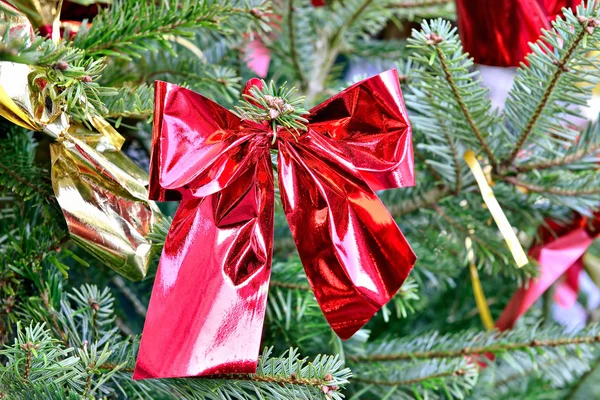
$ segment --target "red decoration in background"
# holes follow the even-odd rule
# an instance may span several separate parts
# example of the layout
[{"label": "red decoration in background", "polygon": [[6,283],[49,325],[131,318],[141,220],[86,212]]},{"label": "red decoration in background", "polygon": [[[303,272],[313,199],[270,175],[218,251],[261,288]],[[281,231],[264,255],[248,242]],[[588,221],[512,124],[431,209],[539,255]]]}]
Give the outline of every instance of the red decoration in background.
[{"label": "red decoration in background", "polygon": [[542,0],[457,0],[457,9],[459,30],[463,47],[474,59],[476,63],[486,65],[510,67],[518,66],[530,51],[528,43],[537,41],[543,27],[549,30],[550,26]]},{"label": "red decoration in background", "polygon": [[325,6],[325,0],[311,0],[311,4],[315,7],[318,7]]},{"label": "red decoration in background", "polygon": [[577,217],[573,223],[567,226],[562,226],[553,221],[548,221],[548,227],[540,228],[540,234],[543,244],[530,249],[530,255],[537,260],[540,265],[540,276],[531,280],[514,294],[496,323],[496,327],[500,330],[512,329],[517,320],[529,309],[550,286],[566,273],[565,287],[558,292],[559,300],[565,305],[572,304],[578,290],[578,277],[582,267],[582,257],[593,241],[600,227],[600,213],[598,213],[591,222],[587,218]]},{"label": "red decoration in background", "polygon": [[255,372],[268,291],[273,239],[274,181],[270,153],[271,148],[278,148],[278,170],[282,204],[310,284],[325,316],[336,333],[344,339],[351,337],[396,293],[412,268],[415,256],[400,230],[374,191],[414,185],[414,168],[410,127],[396,71],[391,70],[358,83],[311,110],[308,116],[308,131],[296,139],[288,130],[278,128],[276,144],[271,144],[273,133],[270,125],[240,119],[226,109],[198,94],[172,84],[157,81],[150,196],[157,200],[182,199],[167,237],[155,282],[133,379]]},{"label": "red decoration in background", "polygon": [[474,59],[476,63],[484,65],[511,67],[516,67],[525,61],[526,55],[530,53],[529,43],[537,41],[541,33],[541,29],[550,29],[552,20],[562,13],[562,8],[575,9],[583,0],[456,0],[459,30],[463,47]]},{"label": "red decoration in background", "polygon": [[[68,30],[70,39],[73,39],[76,35],[80,28],[83,20],[91,21],[98,13],[100,9],[109,5],[108,3],[95,3],[87,5],[83,5],[72,1],[64,0],[60,11],[61,29],[61,36],[63,35],[65,30]],[[39,27],[39,32],[42,37],[52,37],[53,27],[51,21],[46,21],[47,23]]]},{"label": "red decoration in background", "polygon": [[544,5],[550,20],[554,20],[557,16],[562,14],[562,8],[569,8],[573,10],[582,3],[582,0],[544,0]]}]

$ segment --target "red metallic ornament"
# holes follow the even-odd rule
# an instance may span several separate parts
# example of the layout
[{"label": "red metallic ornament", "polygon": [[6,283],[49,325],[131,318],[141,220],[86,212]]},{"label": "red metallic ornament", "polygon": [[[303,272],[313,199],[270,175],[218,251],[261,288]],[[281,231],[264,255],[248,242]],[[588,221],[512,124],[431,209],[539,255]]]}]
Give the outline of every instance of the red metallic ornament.
[{"label": "red metallic ornament", "polygon": [[243,120],[217,104],[194,92],[165,82],[157,82],[150,190],[150,197],[159,200],[181,200],[165,244],[155,282],[133,379],[197,376],[230,373],[254,373],[256,368],[269,284],[273,241],[274,188],[270,149],[278,149],[278,179],[283,207],[310,284],[326,318],[336,333],[344,339],[351,337],[397,292],[417,259],[397,225],[374,191],[415,185],[411,131],[396,71],[391,70],[358,83],[311,110],[308,116],[308,131],[297,138],[283,128],[278,129],[275,144],[271,127],[266,124]]},{"label": "red metallic ornament", "polygon": [[529,253],[540,264],[540,275],[517,290],[503,311],[496,323],[496,327],[500,330],[512,329],[517,321],[537,300],[555,282],[566,273],[567,281],[572,289],[578,289],[578,273],[582,268],[582,257],[600,231],[600,212],[591,219],[579,216],[570,224],[566,226],[562,226],[553,221],[547,221],[548,226],[539,230],[542,244],[532,248]]},{"label": "red metallic ornament", "polygon": [[509,67],[515,67],[525,60],[525,56],[530,52],[529,42],[535,42],[541,34],[541,28],[550,29],[550,25],[544,2],[548,0],[457,0],[457,9],[459,30],[463,47],[474,59],[476,63],[485,65]]},{"label": "red metallic ornament", "polygon": [[548,15],[551,20],[555,20],[558,15],[562,15],[562,8],[569,8],[574,11],[576,7],[582,3],[582,0],[544,0],[544,5]]},{"label": "red metallic ornament", "polygon": [[311,0],[311,4],[315,7],[318,7],[325,6],[325,0]]}]

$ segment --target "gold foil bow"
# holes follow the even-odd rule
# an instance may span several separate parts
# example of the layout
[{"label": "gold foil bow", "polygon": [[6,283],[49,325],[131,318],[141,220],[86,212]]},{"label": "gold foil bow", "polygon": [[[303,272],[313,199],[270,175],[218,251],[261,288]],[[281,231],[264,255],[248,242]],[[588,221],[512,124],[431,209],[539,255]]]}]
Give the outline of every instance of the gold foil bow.
[{"label": "gold foil bow", "polygon": [[65,217],[71,237],[81,246],[119,273],[132,280],[142,279],[146,274],[152,253],[148,236],[161,215],[154,203],[148,200],[147,189],[148,175],[119,150],[125,139],[104,120],[98,116],[90,117],[90,122],[98,132],[93,132],[82,126],[71,126],[61,105],[37,89],[36,82],[32,82],[32,69],[28,65],[9,62],[0,62],[0,115],[14,123],[27,129],[44,132],[57,140],[51,147],[52,171],[51,175],[54,192]]}]

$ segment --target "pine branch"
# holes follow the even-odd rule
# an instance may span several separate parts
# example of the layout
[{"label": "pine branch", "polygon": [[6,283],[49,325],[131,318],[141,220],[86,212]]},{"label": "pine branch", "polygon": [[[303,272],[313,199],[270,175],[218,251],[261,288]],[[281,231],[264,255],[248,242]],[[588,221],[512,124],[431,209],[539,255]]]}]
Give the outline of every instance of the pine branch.
[{"label": "pine branch", "polygon": [[103,97],[101,99],[105,104],[107,111],[104,117],[110,119],[116,119],[119,121],[124,118],[149,119],[153,114],[154,93],[153,88],[145,84],[139,85],[127,84],[122,87],[120,87],[117,94],[113,96]]},{"label": "pine branch", "polygon": [[541,38],[531,46],[533,52],[527,57],[528,65],[523,64],[517,71],[515,82],[505,105],[505,114],[508,126],[506,133],[502,135],[503,147],[510,150],[502,161],[502,169],[508,169],[514,164],[524,164],[532,160],[544,160],[560,158],[572,146],[580,132],[573,123],[573,118],[581,117],[581,107],[586,105],[594,86],[600,79],[597,72],[600,67],[600,60],[590,51],[599,47],[599,32],[596,28],[596,17],[599,6],[597,0],[591,0],[577,8],[577,16],[570,10],[566,10],[563,17],[554,21],[552,30],[543,31]]},{"label": "pine branch", "polygon": [[521,187],[534,192],[541,193],[545,193],[554,195],[558,196],[577,197],[600,194],[600,187],[596,188],[567,189],[556,187],[547,187],[534,184],[522,181],[515,177],[509,176],[505,177],[498,177],[498,178],[515,186]]},{"label": "pine branch", "polygon": [[460,360],[453,360],[449,362],[442,360],[434,360],[430,362],[399,365],[392,367],[382,365],[372,366],[366,366],[356,365],[356,370],[351,382],[358,385],[375,396],[401,399],[410,398],[438,398],[442,392],[449,398],[461,398],[472,389],[477,381],[478,372],[475,364],[464,359]]},{"label": "pine branch", "polygon": [[600,143],[597,144],[570,154],[562,158],[534,163],[517,166],[516,169],[519,172],[524,172],[535,171],[544,169],[548,169],[558,167],[564,167],[574,163],[583,159],[600,151]]},{"label": "pine branch", "polygon": [[151,41],[156,41],[165,49],[171,48],[167,35],[176,35],[190,37],[194,35],[192,29],[203,28],[228,32],[234,32],[233,27],[229,25],[228,20],[235,20],[241,16],[251,20],[255,18],[263,22],[258,12],[251,12],[252,8],[240,8],[230,5],[231,2],[217,3],[211,1],[171,0],[159,3],[138,2],[130,0],[117,0],[111,7],[100,12],[89,29],[84,29],[75,37],[74,46],[85,50],[88,57],[111,56],[127,59],[140,58],[140,50],[145,50]]},{"label": "pine branch", "polygon": [[438,44],[434,44],[435,46],[436,52],[440,60],[441,66],[447,81],[450,86],[456,101],[478,141],[480,142],[481,146],[488,157],[492,166],[497,165],[497,161],[493,153],[476,124],[470,112],[467,107],[456,83],[452,75],[444,54],[441,50]]},{"label": "pine branch", "polygon": [[445,136],[453,158],[455,171],[456,183],[454,194],[458,196],[460,194],[462,187],[462,174],[460,161],[458,155],[457,150],[451,138],[446,132]]},{"label": "pine branch", "polygon": [[510,164],[514,161],[524,144],[532,133],[545,108],[548,104],[555,89],[563,73],[568,72],[568,65],[576,51],[588,33],[585,26],[591,26],[593,32],[593,25],[588,25],[592,20],[585,19],[581,24],[572,40],[568,45],[567,49],[563,53],[560,58],[553,60],[556,66],[555,70],[547,84],[546,84],[539,102],[533,111],[526,125],[517,140],[508,157],[504,163]]},{"label": "pine branch", "polygon": [[577,395],[581,388],[585,386],[588,381],[593,375],[597,374],[600,367],[600,358],[599,356],[591,366],[589,370],[579,378],[569,391],[569,392],[565,397],[566,400],[574,400],[577,396]]},{"label": "pine branch", "polygon": [[[421,80],[418,85],[411,85],[412,96],[406,99],[415,102],[408,107],[414,110],[430,109],[435,111],[435,119],[442,121],[449,127],[444,132],[462,141],[465,148],[481,148],[493,166],[497,165],[497,159],[488,142],[492,127],[497,119],[491,110],[491,104],[487,96],[487,90],[480,87],[480,83],[476,80],[477,74],[469,72],[472,62],[463,52],[456,30],[448,23],[439,19],[423,23],[421,32],[414,30],[408,46],[415,49],[411,58],[424,67],[414,72]],[[428,130],[422,131],[435,139],[435,133]],[[442,75],[445,80],[439,80]]]},{"label": "pine branch", "polygon": [[[575,335],[567,335],[555,326],[544,328],[525,329],[502,332],[492,331],[494,332],[469,331],[441,336],[435,333],[413,338],[387,340],[369,345],[366,354],[347,357],[354,362],[382,362],[408,360],[456,358],[468,356],[484,356],[488,353],[500,355],[507,352],[524,351],[529,353],[531,349],[568,347],[575,348],[582,345],[594,345],[600,342],[600,331],[598,326],[592,325]],[[394,349],[404,349],[400,352],[394,351]]]},{"label": "pine branch", "polygon": [[307,87],[307,83],[299,61],[299,59],[296,41],[295,25],[294,16],[295,9],[294,4],[294,0],[288,0],[288,7],[287,18],[288,26],[289,44],[290,58],[297,76],[301,91],[305,91]]},{"label": "pine branch", "polygon": [[405,380],[395,381],[376,380],[358,377],[354,377],[351,381],[369,385],[386,386],[409,386],[427,381],[434,381],[439,380],[442,378],[463,376],[467,373],[464,370],[460,369],[455,371],[448,371],[430,375],[422,376],[417,378]]},{"label": "pine branch", "polygon": [[389,205],[388,208],[389,212],[396,218],[409,214],[424,208],[431,208],[442,199],[452,193],[452,191],[445,187],[435,187],[420,195],[415,197],[409,201],[396,205]]}]

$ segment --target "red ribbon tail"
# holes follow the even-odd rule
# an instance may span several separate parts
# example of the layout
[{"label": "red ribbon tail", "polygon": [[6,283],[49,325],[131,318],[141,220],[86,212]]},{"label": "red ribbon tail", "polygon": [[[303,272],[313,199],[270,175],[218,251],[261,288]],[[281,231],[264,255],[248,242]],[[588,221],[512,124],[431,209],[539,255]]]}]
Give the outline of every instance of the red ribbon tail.
[{"label": "red ribbon tail", "polygon": [[259,350],[269,284],[272,253],[274,198],[273,178],[268,151],[250,169],[222,191],[203,198],[185,198],[178,208],[164,247],[151,298],[133,379],[201,376],[205,375],[255,372]]}]

